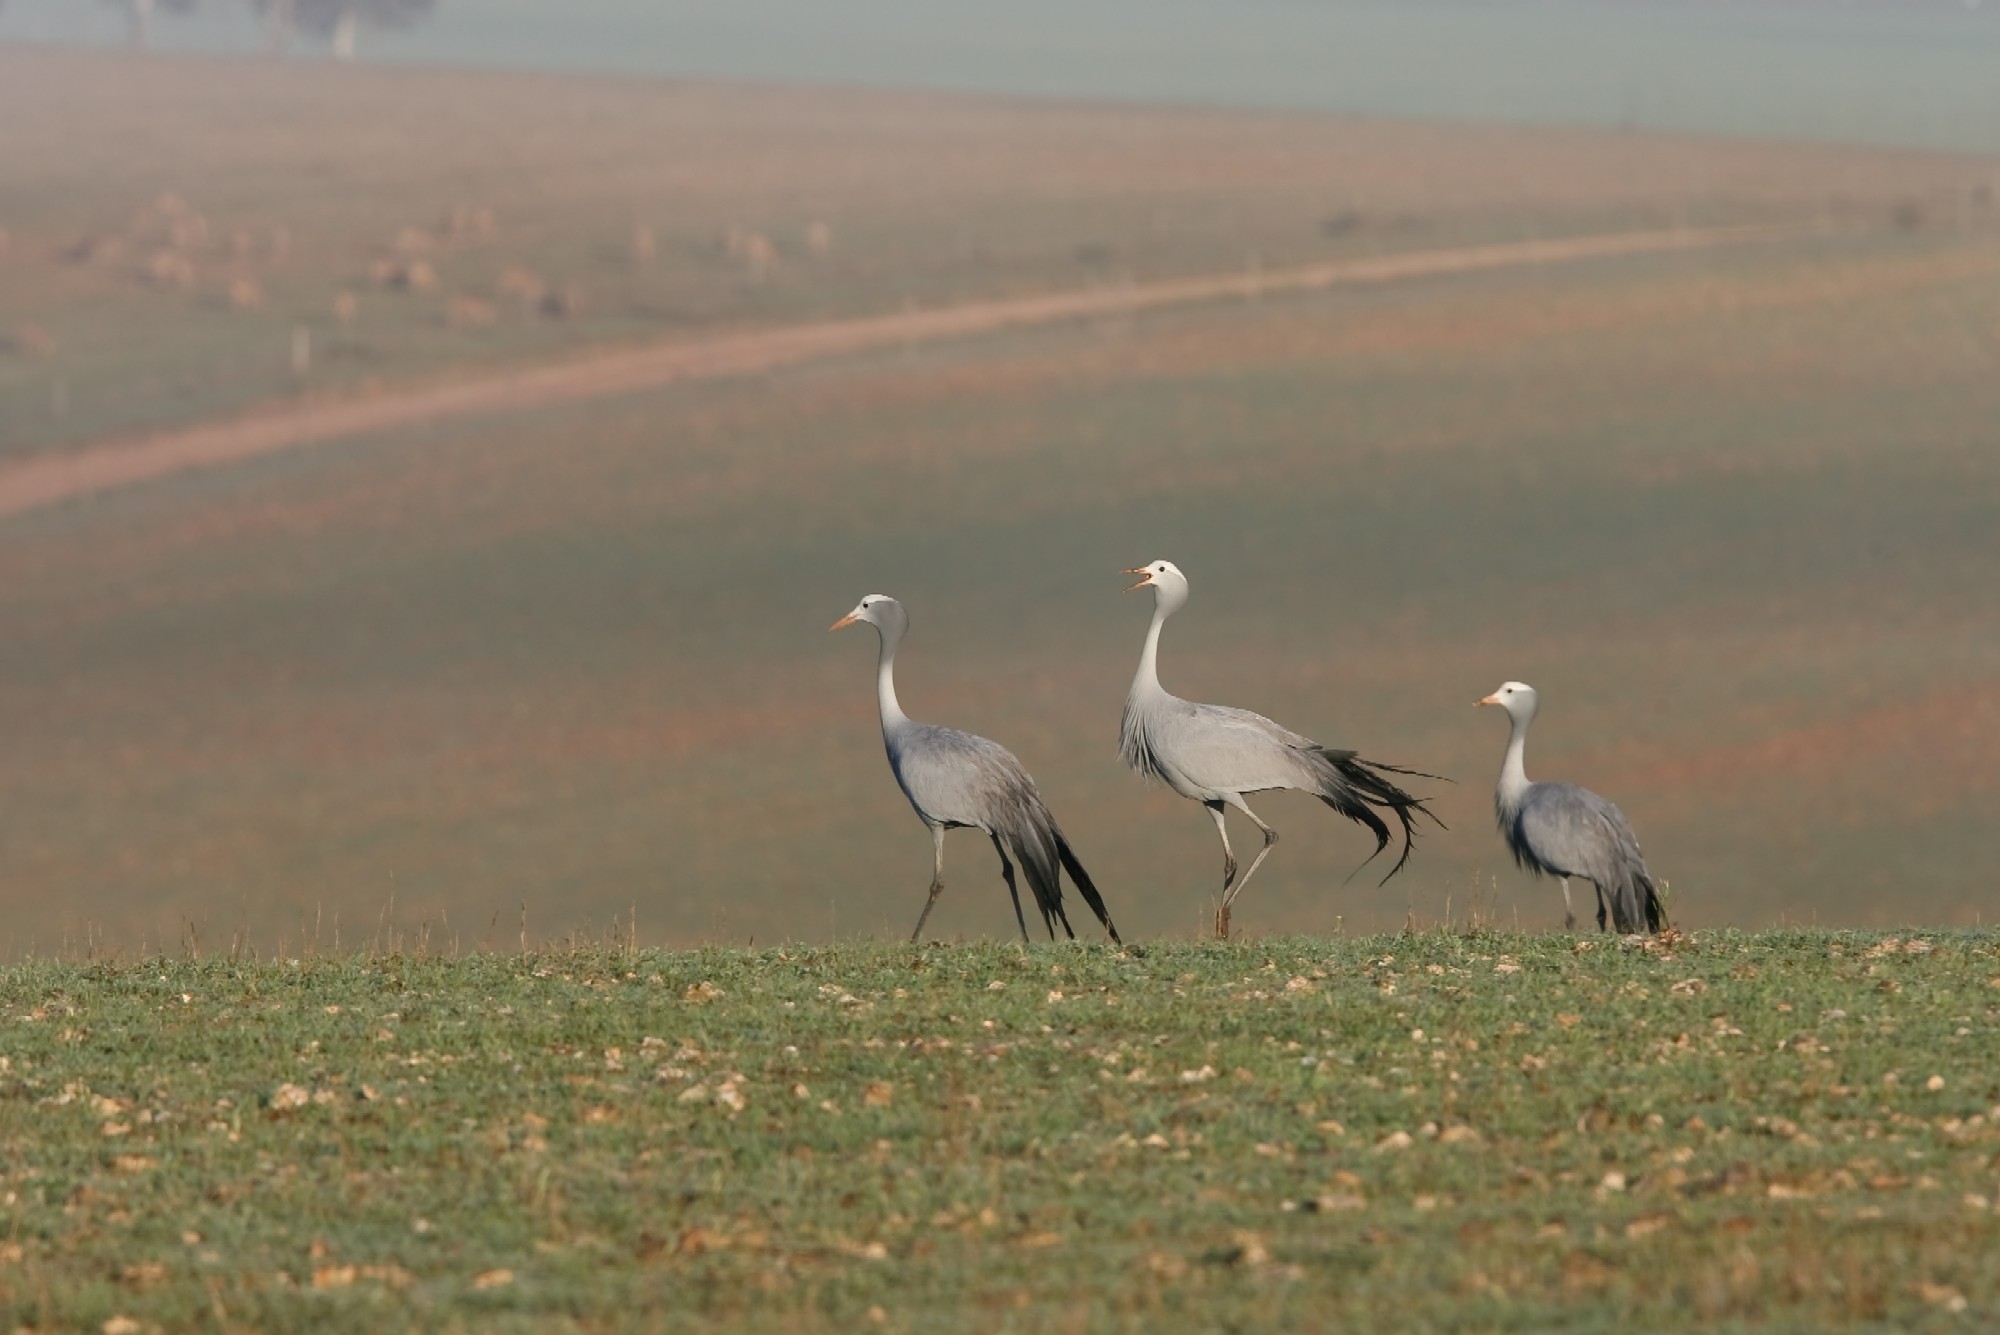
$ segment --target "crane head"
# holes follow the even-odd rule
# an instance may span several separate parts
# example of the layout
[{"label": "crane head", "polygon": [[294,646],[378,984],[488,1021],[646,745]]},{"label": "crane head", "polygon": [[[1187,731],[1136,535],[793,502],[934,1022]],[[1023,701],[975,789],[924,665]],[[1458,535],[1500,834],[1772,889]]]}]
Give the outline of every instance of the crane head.
[{"label": "crane head", "polygon": [[1142,576],[1137,582],[1127,588],[1127,592],[1150,586],[1159,586],[1178,581],[1182,589],[1186,589],[1186,578],[1171,561],[1157,560],[1144,566],[1126,569],[1121,573]]},{"label": "crane head", "polygon": [[1537,706],[1537,696],[1534,688],[1520,681],[1508,681],[1491,694],[1474,702],[1476,707],[1492,705],[1505,709],[1510,715],[1533,714]]},{"label": "crane head", "polygon": [[859,622],[864,622],[874,625],[880,630],[885,626],[884,618],[890,616],[892,608],[895,614],[901,614],[900,604],[888,595],[872,594],[863,597],[853,610],[829,627],[831,632]]}]

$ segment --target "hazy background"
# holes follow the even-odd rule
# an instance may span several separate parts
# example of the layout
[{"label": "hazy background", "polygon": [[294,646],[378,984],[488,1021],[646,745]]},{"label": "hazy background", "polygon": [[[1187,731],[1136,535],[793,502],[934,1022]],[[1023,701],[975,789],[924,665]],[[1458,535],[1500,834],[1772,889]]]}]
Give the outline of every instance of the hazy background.
[{"label": "hazy background", "polygon": [[[361,27],[348,63],[309,33],[277,60],[245,6],[155,16],[151,54],[130,51],[120,5],[5,0],[0,37],[0,950],[352,946],[393,936],[494,945],[635,919],[642,941],[900,935],[921,905],[929,843],[887,774],[873,717],[871,636],[823,629],[870,590],[902,596],[914,618],[900,684],[911,713],[996,736],[1029,763],[1131,936],[1199,930],[1220,870],[1208,818],[1118,768],[1115,723],[1147,615],[1117,569],[1168,556],[1194,580],[1162,655],[1171,690],[1262,710],[1325,741],[1457,779],[1434,790],[1446,821],[1387,890],[1347,877],[1363,836],[1295,795],[1257,803],[1286,836],[1237,911],[1247,930],[1375,930],[1477,910],[1532,927],[1560,922],[1559,896],[1512,871],[1489,824],[1503,728],[1469,702],[1511,676],[1543,689],[1529,771],[1595,785],[1626,808],[1685,923],[1970,923],[1991,917],[2000,827],[2000,15],[1950,4],[1407,3],[442,3],[407,31]],[[83,476],[109,445],[643,347],[1060,292],[1519,242],[1764,227],[1766,239],[1688,252],[1535,264],[900,346],[761,374],[379,431],[50,506],[9,508],[28,477]],[[943,935],[1012,930],[990,849],[963,832],[949,840]]]},{"label": "hazy background", "polygon": [[[1905,144],[1978,151],[2000,150],[2000,7],[1969,0],[1203,0],[847,0],[460,0],[409,29],[372,32],[361,40],[368,58],[511,68],[862,85],[1292,108],[1378,116],[1554,122]],[[0,38],[63,42],[123,40],[127,25],[117,6],[73,0],[11,0],[0,19]],[[212,1],[189,15],[159,20],[155,39],[163,49],[255,53],[264,38],[245,6]]]}]

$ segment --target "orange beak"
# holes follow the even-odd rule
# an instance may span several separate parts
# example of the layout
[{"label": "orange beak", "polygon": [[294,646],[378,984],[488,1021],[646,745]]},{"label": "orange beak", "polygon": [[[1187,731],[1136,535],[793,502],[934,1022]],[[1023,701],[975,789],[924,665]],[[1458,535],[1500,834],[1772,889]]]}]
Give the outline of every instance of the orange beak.
[{"label": "orange beak", "polygon": [[1500,705],[1501,702],[1497,694],[1491,694],[1474,702],[1475,707],[1480,707],[1490,705]]},{"label": "orange beak", "polygon": [[854,623],[860,619],[856,614],[851,612],[834,623],[829,627],[829,631],[835,631]]},{"label": "orange beak", "polygon": [[1153,582],[1150,570],[1144,567],[1124,569],[1121,573],[1141,575],[1145,577],[1129,587],[1124,591],[1130,592],[1149,585]]}]

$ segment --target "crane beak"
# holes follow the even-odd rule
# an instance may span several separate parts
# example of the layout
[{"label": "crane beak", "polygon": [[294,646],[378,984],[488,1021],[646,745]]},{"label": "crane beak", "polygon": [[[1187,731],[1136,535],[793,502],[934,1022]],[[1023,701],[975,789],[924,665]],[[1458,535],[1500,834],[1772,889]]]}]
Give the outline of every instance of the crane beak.
[{"label": "crane beak", "polygon": [[851,612],[829,627],[829,631],[836,631],[860,620],[858,613]]},{"label": "crane beak", "polygon": [[1144,577],[1129,587],[1124,591],[1129,592],[1151,585],[1153,582],[1150,570],[1144,567],[1125,569],[1120,573],[1140,575]]},{"label": "crane beak", "polygon": [[1474,702],[1475,707],[1479,707],[1491,705],[1499,705],[1502,703],[1497,694],[1491,694]]}]

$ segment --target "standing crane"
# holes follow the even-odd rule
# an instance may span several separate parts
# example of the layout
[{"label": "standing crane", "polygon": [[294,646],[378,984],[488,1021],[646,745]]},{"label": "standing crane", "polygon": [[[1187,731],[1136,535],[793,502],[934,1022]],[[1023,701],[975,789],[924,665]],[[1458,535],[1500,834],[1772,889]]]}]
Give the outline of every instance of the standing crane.
[{"label": "standing crane", "polygon": [[[1200,802],[1212,816],[1224,849],[1224,881],[1215,921],[1217,938],[1228,937],[1232,904],[1277,842],[1278,834],[1251,810],[1243,795],[1275,789],[1308,791],[1342,815],[1368,828],[1378,841],[1371,860],[1389,845],[1390,829],[1377,811],[1386,811],[1402,825],[1403,850],[1384,883],[1407,863],[1415,833],[1413,815],[1419,813],[1444,827],[1425,802],[1402,789],[1389,776],[1436,777],[1361,759],[1355,751],[1327,748],[1260,715],[1242,709],[1185,701],[1164,691],[1157,674],[1158,645],[1165,621],[1188,601],[1189,584],[1175,564],[1162,560],[1123,572],[1142,576],[1129,590],[1154,588],[1155,609],[1121,721],[1121,758],[1140,775],[1161,780],[1184,797]],[[1240,880],[1225,823],[1226,807],[1237,808],[1263,833],[1263,845]]]},{"label": "standing crane", "polygon": [[1060,877],[1065,870],[1114,941],[1123,944],[1102,899],[1022,764],[999,744],[973,734],[911,720],[898,705],[893,676],[894,656],[908,628],[907,614],[897,599],[872,593],[829,629],[836,630],[858,622],[874,626],[880,639],[876,689],[889,766],[906,797],[933,837],[934,873],[926,903],[910,939],[916,942],[943,888],[943,835],[950,828],[976,828],[987,834],[999,856],[1024,942],[1029,939],[1009,852],[1019,861],[1052,941],[1056,922],[1074,939],[1063,905]]},{"label": "standing crane", "polygon": [[1534,874],[1555,876],[1562,886],[1566,928],[1576,927],[1568,883],[1571,878],[1588,879],[1597,890],[1599,930],[1606,928],[1607,912],[1618,933],[1658,932],[1666,922],[1665,911],[1635,836],[1620,809],[1592,791],[1567,783],[1530,782],[1524,771],[1525,735],[1538,710],[1538,694],[1527,683],[1509,681],[1474,705],[1501,707],[1510,716],[1511,730],[1494,799],[1497,824],[1518,866]]}]

